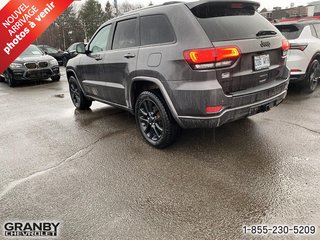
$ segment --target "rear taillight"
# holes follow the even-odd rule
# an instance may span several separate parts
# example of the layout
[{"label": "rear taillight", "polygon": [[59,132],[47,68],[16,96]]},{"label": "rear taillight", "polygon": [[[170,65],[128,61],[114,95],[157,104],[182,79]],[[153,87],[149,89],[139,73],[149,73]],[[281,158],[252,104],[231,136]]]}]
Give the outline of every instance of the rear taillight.
[{"label": "rear taillight", "polygon": [[223,108],[223,106],[210,106],[206,107],[206,113],[209,114],[216,113],[220,112]]},{"label": "rear taillight", "polygon": [[290,43],[290,49],[294,50],[298,50],[303,51],[308,47],[308,43]]},{"label": "rear taillight", "polygon": [[283,39],[282,42],[282,50],[284,51],[288,51],[290,47],[290,44],[288,40],[287,39]]},{"label": "rear taillight", "polygon": [[298,69],[291,69],[291,72],[302,72],[302,70]]},{"label": "rear taillight", "polygon": [[196,49],[192,50],[188,50],[184,52],[184,56],[186,60],[189,64],[200,64],[211,63],[215,61],[214,56],[215,54],[214,49]]},{"label": "rear taillight", "polygon": [[192,68],[197,70],[210,69],[215,68],[228,67],[234,64],[234,63],[241,55],[240,50],[236,47],[233,46],[229,47],[210,48],[206,49],[195,49],[184,51],[184,56],[185,60],[189,63]]},{"label": "rear taillight", "polygon": [[283,57],[286,57],[287,55],[288,50],[290,49],[290,44],[288,40],[287,39],[283,39],[282,42],[282,53]]}]

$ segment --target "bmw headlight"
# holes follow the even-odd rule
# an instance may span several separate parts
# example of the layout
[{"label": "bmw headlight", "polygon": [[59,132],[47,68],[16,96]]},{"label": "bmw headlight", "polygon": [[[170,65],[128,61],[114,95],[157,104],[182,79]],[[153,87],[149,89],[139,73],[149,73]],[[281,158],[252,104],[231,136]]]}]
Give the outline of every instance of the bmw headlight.
[{"label": "bmw headlight", "polygon": [[11,63],[10,66],[11,69],[16,69],[23,68],[23,65],[19,63]]},{"label": "bmw headlight", "polygon": [[59,65],[57,60],[55,59],[49,61],[50,66],[58,66]]}]

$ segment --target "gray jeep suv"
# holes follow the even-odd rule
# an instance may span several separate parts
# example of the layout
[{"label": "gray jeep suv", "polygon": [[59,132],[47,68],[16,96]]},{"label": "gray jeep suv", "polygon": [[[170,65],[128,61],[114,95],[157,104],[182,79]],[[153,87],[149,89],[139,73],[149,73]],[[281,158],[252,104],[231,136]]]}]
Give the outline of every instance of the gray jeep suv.
[{"label": "gray jeep suv", "polygon": [[94,99],[129,111],[134,114],[141,133],[148,143],[159,148],[166,147],[176,139],[180,128],[212,128],[265,111],[281,103],[286,96],[289,80],[289,71],[286,65],[286,57],[289,46],[288,42],[279,31],[256,11],[260,4],[252,1],[229,1],[202,0],[188,3],[171,2],[158,6],[154,6],[131,12],[107,22],[101,26],[83,51],[81,46],[77,50],[80,54],[75,58],[70,60],[67,66],[67,73],[72,101],[77,109],[88,109]]}]

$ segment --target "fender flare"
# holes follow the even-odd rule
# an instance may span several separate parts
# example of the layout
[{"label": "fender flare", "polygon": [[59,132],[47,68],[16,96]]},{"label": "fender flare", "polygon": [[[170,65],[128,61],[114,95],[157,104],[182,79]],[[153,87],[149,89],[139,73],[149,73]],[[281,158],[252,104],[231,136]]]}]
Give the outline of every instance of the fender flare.
[{"label": "fender flare", "polygon": [[309,69],[309,67],[312,62],[316,59],[318,59],[319,63],[320,61],[320,51],[318,52],[316,52],[312,57],[308,65],[308,67],[307,72]]},{"label": "fender flare", "polygon": [[316,59],[320,62],[320,52],[316,52],[311,59],[308,65],[305,76],[307,76],[308,75],[311,63]]},{"label": "fender flare", "polygon": [[[68,72],[72,72],[72,74],[73,74],[81,89],[84,95],[88,98],[89,98],[85,92],[81,83],[80,82],[76,73],[74,70],[69,68],[69,69],[66,70],[67,75],[68,75]],[[67,76],[68,83],[69,83],[69,79]]]},{"label": "fender flare", "polygon": [[134,77],[131,82],[129,90],[129,98],[130,104],[133,110],[132,103],[132,87],[135,82],[142,81],[150,82],[156,84],[159,88],[162,95],[173,117],[177,122],[180,126],[181,124],[181,122],[179,118],[176,110],[165,88],[160,80],[156,78],[143,76],[139,77],[138,75],[138,77]]},{"label": "fender flare", "polygon": [[311,62],[318,57],[320,61],[320,51],[319,51],[315,53],[312,58]]}]

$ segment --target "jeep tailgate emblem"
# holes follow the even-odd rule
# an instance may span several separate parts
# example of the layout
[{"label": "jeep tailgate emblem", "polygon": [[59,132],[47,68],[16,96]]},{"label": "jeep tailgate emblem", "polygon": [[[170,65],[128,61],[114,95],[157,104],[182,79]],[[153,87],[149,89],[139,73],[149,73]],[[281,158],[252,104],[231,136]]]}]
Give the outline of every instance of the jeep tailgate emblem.
[{"label": "jeep tailgate emblem", "polygon": [[271,47],[271,43],[268,41],[265,42],[263,41],[262,40],[260,45],[262,48],[266,47],[270,48]]}]

